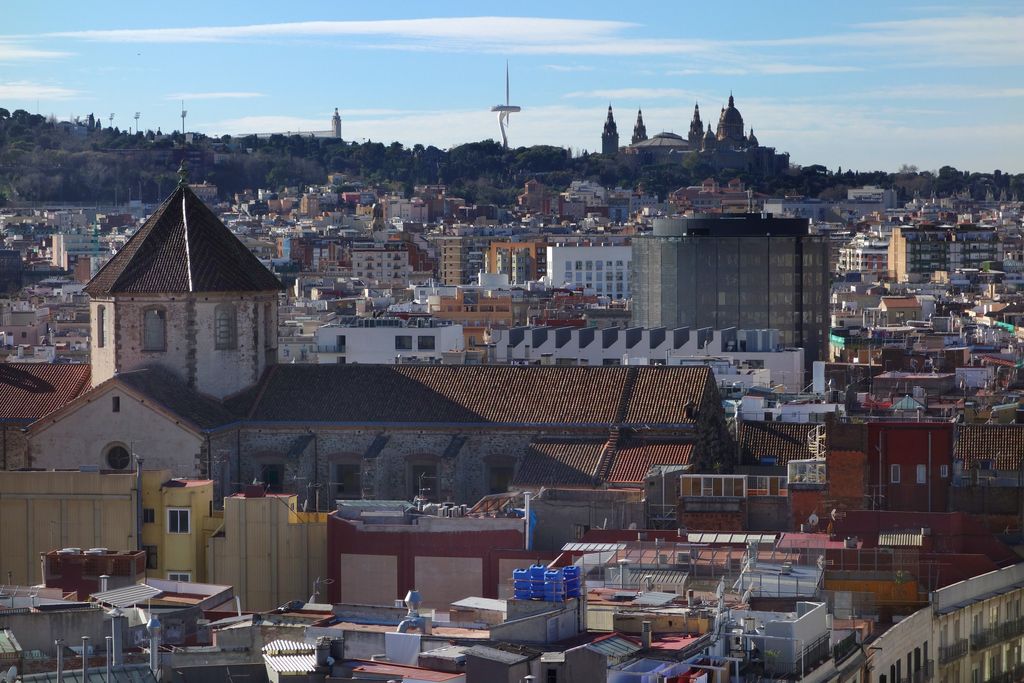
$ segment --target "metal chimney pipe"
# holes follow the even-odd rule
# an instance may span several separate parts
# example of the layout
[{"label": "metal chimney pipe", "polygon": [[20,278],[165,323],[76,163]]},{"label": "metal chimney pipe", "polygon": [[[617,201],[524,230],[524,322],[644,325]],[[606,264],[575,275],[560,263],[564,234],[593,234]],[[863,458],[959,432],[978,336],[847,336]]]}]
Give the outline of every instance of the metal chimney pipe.
[{"label": "metal chimney pipe", "polygon": [[63,682],[63,660],[64,640],[59,638],[54,641],[54,643],[56,650],[56,655],[57,677],[58,682]]},{"label": "metal chimney pipe", "polygon": [[105,679],[106,683],[112,683],[113,680],[112,675],[112,664],[111,660],[112,654],[113,637],[109,635],[105,637],[106,645],[106,677]]},{"label": "metal chimney pipe", "polygon": [[[136,526],[136,550],[143,550],[142,530],[143,526],[143,459],[135,454],[135,459],[137,464],[136,473]],[[132,448],[133,453],[134,455],[134,448]]]},{"label": "metal chimney pipe", "polygon": [[524,498],[525,535],[525,550],[531,550],[531,520],[530,516],[531,510],[531,492],[527,491],[524,494]]},{"label": "metal chimney pipe", "polygon": [[123,656],[124,650],[123,640],[125,623],[127,620],[119,608],[114,608],[110,613],[111,618],[112,656],[112,661],[114,666],[120,666],[124,664],[124,660]]},{"label": "metal chimney pipe", "polygon": [[82,681],[84,682],[88,680],[88,646],[89,636],[81,636],[82,646],[82,661],[81,665],[82,675]]}]

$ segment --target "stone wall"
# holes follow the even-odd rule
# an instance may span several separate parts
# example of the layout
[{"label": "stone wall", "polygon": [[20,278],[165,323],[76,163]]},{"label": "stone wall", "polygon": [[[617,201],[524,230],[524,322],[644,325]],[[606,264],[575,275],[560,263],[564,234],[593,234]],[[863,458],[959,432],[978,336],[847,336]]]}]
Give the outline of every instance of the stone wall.
[{"label": "stone wall", "polygon": [[437,483],[423,485],[433,490],[431,498],[472,505],[489,492],[489,467],[517,467],[530,442],[544,433],[535,431],[480,429],[464,430],[440,428],[436,430],[391,428],[371,429],[323,426],[313,430],[299,428],[246,426],[237,434],[238,448],[222,435],[211,448],[242,453],[232,468],[236,475],[231,482],[249,482],[260,478],[263,464],[283,464],[286,488],[298,491],[303,498],[307,484],[319,485],[321,510],[333,508],[334,465],[340,463],[360,464],[362,498],[410,500],[419,488],[412,479],[413,465],[436,466]]},{"label": "stone wall", "polygon": [[30,466],[29,455],[29,446],[26,432],[17,427],[3,424],[0,428],[0,466],[7,470],[14,470]]},{"label": "stone wall", "polygon": [[[265,368],[268,357],[276,358],[277,300],[276,292],[260,293],[227,293],[184,295],[119,296],[112,300],[96,300],[91,303],[90,311],[95,320],[98,305],[105,305],[109,331],[104,348],[94,350],[92,381],[94,387],[118,373],[150,365],[161,365],[180,377],[196,390],[220,399],[256,384]],[[143,314],[153,306],[165,311],[166,349],[161,351],[143,351]],[[236,311],[236,349],[216,350],[214,314],[218,304],[232,304]]]},{"label": "stone wall", "polygon": [[[82,465],[98,465],[103,469],[114,468],[104,457],[112,446],[118,445],[144,458],[145,469],[169,469],[174,477],[194,477],[198,475],[203,438],[184,427],[147,401],[142,402],[113,383],[97,393],[91,391],[86,401],[75,410],[34,426],[29,436],[32,467],[76,469]],[[119,398],[118,411],[113,411],[112,401],[115,396]]]}]

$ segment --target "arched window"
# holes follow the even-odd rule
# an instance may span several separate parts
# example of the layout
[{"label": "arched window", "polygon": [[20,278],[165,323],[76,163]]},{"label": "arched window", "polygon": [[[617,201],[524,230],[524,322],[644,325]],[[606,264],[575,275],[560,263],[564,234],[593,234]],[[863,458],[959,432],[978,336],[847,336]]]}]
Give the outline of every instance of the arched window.
[{"label": "arched window", "polygon": [[149,308],[144,311],[143,316],[143,351],[162,351],[166,350],[166,313],[163,309],[157,308]]},{"label": "arched window", "polygon": [[237,348],[237,317],[235,305],[229,304],[220,304],[216,306],[214,316],[215,348],[218,350],[227,350]]},{"label": "arched window", "polygon": [[128,450],[124,445],[118,444],[113,444],[106,449],[105,458],[108,467],[113,470],[124,470],[128,468],[131,463],[131,456]]}]

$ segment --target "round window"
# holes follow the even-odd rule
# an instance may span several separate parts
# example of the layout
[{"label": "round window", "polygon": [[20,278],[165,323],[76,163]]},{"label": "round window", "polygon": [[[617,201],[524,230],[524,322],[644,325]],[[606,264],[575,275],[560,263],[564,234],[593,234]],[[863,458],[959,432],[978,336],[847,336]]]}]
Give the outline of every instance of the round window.
[{"label": "round window", "polygon": [[131,458],[130,454],[127,449],[121,446],[115,446],[108,450],[106,457],[109,468],[117,470],[123,470],[128,468]]}]

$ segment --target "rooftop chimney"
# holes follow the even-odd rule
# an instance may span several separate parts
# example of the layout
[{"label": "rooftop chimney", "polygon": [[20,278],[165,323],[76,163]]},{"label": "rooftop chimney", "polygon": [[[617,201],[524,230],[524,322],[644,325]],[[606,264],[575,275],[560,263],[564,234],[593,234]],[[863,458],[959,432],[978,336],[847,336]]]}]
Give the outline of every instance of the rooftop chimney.
[{"label": "rooftop chimney", "polygon": [[651,648],[652,644],[652,623],[649,621],[643,621],[642,624],[641,636],[642,646],[645,650]]}]

